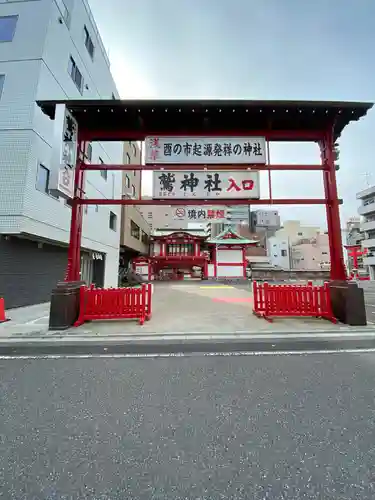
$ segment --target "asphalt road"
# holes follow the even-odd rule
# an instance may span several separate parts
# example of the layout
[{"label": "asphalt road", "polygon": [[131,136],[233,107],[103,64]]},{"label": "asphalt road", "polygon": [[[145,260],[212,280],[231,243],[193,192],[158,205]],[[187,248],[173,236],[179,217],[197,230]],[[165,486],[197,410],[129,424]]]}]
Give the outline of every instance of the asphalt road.
[{"label": "asphalt road", "polygon": [[335,354],[224,356],[200,356],[145,358],[35,359],[0,359],[1,404],[0,409],[0,498],[21,500],[50,499],[131,500],[210,499],[328,499],[375,499],[374,455],[375,451],[375,354]]}]

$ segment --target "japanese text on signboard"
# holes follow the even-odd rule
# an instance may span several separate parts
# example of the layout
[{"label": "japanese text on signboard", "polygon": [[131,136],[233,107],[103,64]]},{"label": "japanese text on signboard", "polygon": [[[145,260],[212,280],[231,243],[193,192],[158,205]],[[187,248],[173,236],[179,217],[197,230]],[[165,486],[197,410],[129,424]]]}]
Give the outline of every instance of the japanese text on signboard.
[{"label": "japanese text on signboard", "polygon": [[174,219],[178,220],[191,221],[203,222],[208,221],[212,221],[221,222],[227,220],[227,210],[223,208],[210,207],[208,208],[196,206],[192,206],[188,207],[179,207],[174,210]]},{"label": "japanese text on signboard", "polygon": [[224,171],[220,172],[192,171],[163,171],[161,172],[154,172],[154,198],[217,198],[259,198],[259,172],[249,171]]},{"label": "japanese text on signboard", "polygon": [[65,104],[56,104],[53,132],[52,157],[49,184],[49,190],[52,195],[56,196],[60,196],[64,198],[71,198],[74,194],[74,170],[76,165],[78,130],[78,123]]},{"label": "japanese text on signboard", "polygon": [[265,163],[266,159],[265,150],[265,139],[261,137],[249,138],[251,137],[225,138],[179,138],[157,137],[148,137],[146,140],[146,163],[202,163],[221,164],[226,163],[230,164],[237,163]]}]

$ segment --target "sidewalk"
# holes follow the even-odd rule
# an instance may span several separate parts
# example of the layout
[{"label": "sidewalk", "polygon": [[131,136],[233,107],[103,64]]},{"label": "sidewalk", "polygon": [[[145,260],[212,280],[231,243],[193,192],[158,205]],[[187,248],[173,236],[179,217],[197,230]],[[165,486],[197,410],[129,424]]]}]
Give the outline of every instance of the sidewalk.
[{"label": "sidewalk", "polygon": [[273,324],[252,315],[252,299],[249,287],[217,284],[207,284],[200,282],[188,284],[159,283],[154,287],[153,302],[153,315],[150,321],[141,326],[134,320],[116,321],[96,321],[63,331],[48,331],[49,303],[9,310],[6,315],[12,320],[0,325],[0,340],[50,338],[60,339],[83,338],[87,339],[92,338],[98,339],[121,338],[131,341],[135,338],[145,338],[160,336],[172,338],[177,335],[187,336],[191,337],[195,335],[211,337],[213,336],[228,337],[244,335],[275,334],[279,333],[284,335],[310,333],[333,333],[340,334],[354,332],[375,332],[374,324],[363,327],[351,327],[344,325],[337,325],[321,319],[309,318],[299,318],[275,319]]}]

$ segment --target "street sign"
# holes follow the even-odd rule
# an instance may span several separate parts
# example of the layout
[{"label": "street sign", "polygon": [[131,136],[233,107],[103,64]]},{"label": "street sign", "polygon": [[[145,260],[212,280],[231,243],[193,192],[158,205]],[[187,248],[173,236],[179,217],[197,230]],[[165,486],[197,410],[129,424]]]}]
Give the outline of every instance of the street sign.
[{"label": "street sign", "polygon": [[153,171],[153,199],[210,199],[214,200],[227,199],[260,199],[259,176],[259,171],[239,170],[217,171],[199,171],[187,170],[181,171],[163,170],[163,171]]},{"label": "street sign", "polygon": [[226,164],[230,165],[235,164],[266,164],[266,146],[264,137],[152,137],[146,137],[145,144],[145,164]]},{"label": "street sign", "polygon": [[227,221],[228,214],[226,207],[218,206],[190,206],[186,207],[182,207],[172,208],[173,212],[173,216],[174,220],[179,220],[185,222],[213,222],[222,223]]}]

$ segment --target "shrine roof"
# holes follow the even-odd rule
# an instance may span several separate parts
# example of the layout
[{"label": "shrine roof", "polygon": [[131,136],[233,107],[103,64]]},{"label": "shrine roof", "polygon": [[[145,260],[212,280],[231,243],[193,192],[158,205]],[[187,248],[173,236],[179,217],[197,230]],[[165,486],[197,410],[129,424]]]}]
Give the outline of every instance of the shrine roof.
[{"label": "shrine roof", "polygon": [[216,238],[210,239],[206,243],[219,245],[220,244],[224,244],[228,245],[233,244],[255,244],[259,243],[259,240],[253,240],[247,239],[238,234],[236,231],[230,228],[227,228],[216,236]]},{"label": "shrine roof", "polygon": [[65,104],[77,120],[79,128],[99,134],[95,139],[100,141],[99,131],[113,134],[105,140],[124,140],[124,131],[133,132],[135,137],[129,135],[126,140],[140,140],[147,135],[198,135],[213,134],[224,131],[248,134],[254,131],[277,131],[281,133],[277,140],[292,140],[290,136],[283,138],[282,133],[287,131],[310,132],[326,130],[333,126],[335,140],[339,137],[343,129],[352,121],[360,120],[372,107],[374,103],[364,102],[296,101],[211,100],[81,100],[37,101],[38,105],[47,116],[54,120],[56,104]]},{"label": "shrine roof", "polygon": [[189,238],[205,240],[208,236],[206,234],[202,234],[201,235],[202,231],[196,230],[179,230],[174,229],[169,231],[167,230],[160,231],[160,234],[155,234],[151,236],[151,240],[160,239],[167,239],[174,238],[179,239],[189,237]]}]

